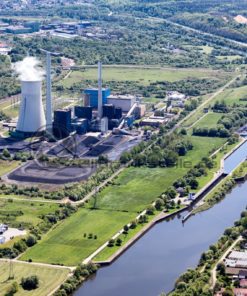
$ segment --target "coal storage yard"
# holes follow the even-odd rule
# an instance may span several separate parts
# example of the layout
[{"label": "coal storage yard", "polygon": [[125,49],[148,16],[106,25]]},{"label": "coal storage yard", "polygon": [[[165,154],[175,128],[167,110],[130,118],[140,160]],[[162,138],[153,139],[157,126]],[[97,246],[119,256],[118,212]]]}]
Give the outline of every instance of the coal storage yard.
[{"label": "coal storage yard", "polygon": [[69,167],[65,167],[57,166],[59,167],[49,166],[43,166],[39,165],[36,161],[32,161],[18,168],[6,176],[10,180],[20,182],[42,183],[49,184],[63,184],[82,181],[87,180],[96,170],[96,166],[89,166],[89,165],[81,167],[73,166]]}]

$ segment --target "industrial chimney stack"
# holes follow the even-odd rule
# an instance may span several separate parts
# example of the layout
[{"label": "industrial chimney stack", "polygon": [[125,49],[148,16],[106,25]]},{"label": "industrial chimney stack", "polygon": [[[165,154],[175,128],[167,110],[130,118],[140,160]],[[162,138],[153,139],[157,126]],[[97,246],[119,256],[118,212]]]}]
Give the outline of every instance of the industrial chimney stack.
[{"label": "industrial chimney stack", "polygon": [[102,64],[99,60],[98,65],[98,115],[99,121],[102,117],[102,110],[103,106],[102,97]]},{"label": "industrial chimney stack", "polygon": [[51,53],[47,51],[46,54],[46,120],[47,130],[50,132],[52,129],[52,107],[51,88]]}]

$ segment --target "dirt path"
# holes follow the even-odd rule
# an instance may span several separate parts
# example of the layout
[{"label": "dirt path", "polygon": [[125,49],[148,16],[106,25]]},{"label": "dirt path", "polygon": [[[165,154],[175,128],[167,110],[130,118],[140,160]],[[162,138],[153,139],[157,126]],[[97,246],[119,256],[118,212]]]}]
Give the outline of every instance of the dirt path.
[{"label": "dirt path", "polygon": [[211,274],[211,285],[210,287],[212,291],[216,283],[217,279],[217,265],[225,259],[227,255],[236,245],[236,244],[242,240],[242,239],[241,235],[224,253],[215,265],[215,266],[212,271]]},{"label": "dirt path", "polygon": [[[224,90],[230,86],[235,82],[237,78],[241,77],[241,75],[236,75],[236,76],[219,89],[215,92],[206,100],[197,108],[189,114],[190,115],[186,117],[178,124],[182,125],[182,123],[202,109],[216,97],[221,94]],[[201,116],[200,118],[196,120],[193,124],[193,125],[195,124],[203,118]]]},{"label": "dirt path", "polygon": [[206,113],[192,124],[190,126],[186,127],[186,130],[191,129],[193,127],[205,117],[209,114],[211,113],[209,112],[207,113]]},{"label": "dirt path", "polygon": [[[143,17],[145,18],[140,18],[138,19],[145,20],[149,20],[153,21],[164,22],[171,25],[178,27],[185,30],[186,31],[197,33],[201,35],[217,38],[227,41],[240,46],[247,47],[247,43],[238,41],[225,37],[211,33],[205,32],[201,30],[190,27],[186,25],[183,25],[177,22],[169,20],[163,18],[155,17]],[[229,47],[223,46],[220,47],[224,48],[228,48]]]},{"label": "dirt path", "polygon": [[64,204],[66,200],[51,200],[50,198],[50,200],[30,198],[22,198],[7,196],[0,196],[0,200],[4,199],[5,200],[9,200],[9,199],[17,201],[21,201],[34,202],[45,203],[49,203]]},{"label": "dirt path", "polygon": [[[68,266],[56,265],[43,263],[33,262],[22,261],[17,259],[12,259],[13,262],[15,262],[28,265],[40,266],[53,268],[60,269],[66,269],[70,270],[71,273],[73,271],[77,268],[75,267]],[[9,262],[9,259],[0,259],[0,263],[1,261],[4,262]]]}]

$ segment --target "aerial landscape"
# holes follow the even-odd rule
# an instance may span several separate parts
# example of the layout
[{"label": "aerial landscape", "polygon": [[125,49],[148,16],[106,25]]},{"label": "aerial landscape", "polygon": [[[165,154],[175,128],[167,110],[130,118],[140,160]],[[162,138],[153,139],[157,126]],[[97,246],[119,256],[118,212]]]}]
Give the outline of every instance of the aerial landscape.
[{"label": "aerial landscape", "polygon": [[247,0],[232,0],[1,0],[0,5],[0,296],[243,296],[247,295]]}]

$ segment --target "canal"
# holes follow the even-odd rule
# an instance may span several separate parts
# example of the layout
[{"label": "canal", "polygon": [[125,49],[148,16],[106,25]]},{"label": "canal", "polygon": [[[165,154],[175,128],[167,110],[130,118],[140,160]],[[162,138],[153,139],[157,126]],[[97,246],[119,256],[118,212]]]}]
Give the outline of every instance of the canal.
[{"label": "canal", "polygon": [[227,173],[229,173],[233,171],[241,162],[247,158],[247,141],[245,141],[242,145],[227,158],[225,159],[224,164],[224,171]]},{"label": "canal", "polygon": [[[247,204],[247,182],[237,185],[223,200],[212,208],[206,211],[193,216],[183,225],[182,220],[182,216],[177,216],[169,221],[164,221],[156,225],[111,265],[100,269],[95,277],[85,283],[78,290],[75,294],[75,296],[148,296],[157,296],[162,292],[168,292],[172,290],[175,282],[179,275],[188,269],[196,266],[200,258],[202,252],[206,251],[211,244],[215,243],[227,227],[233,226],[234,221],[240,218],[240,213],[244,210]],[[242,162],[246,156],[247,146],[247,142],[225,160],[225,171],[230,172]]]}]

